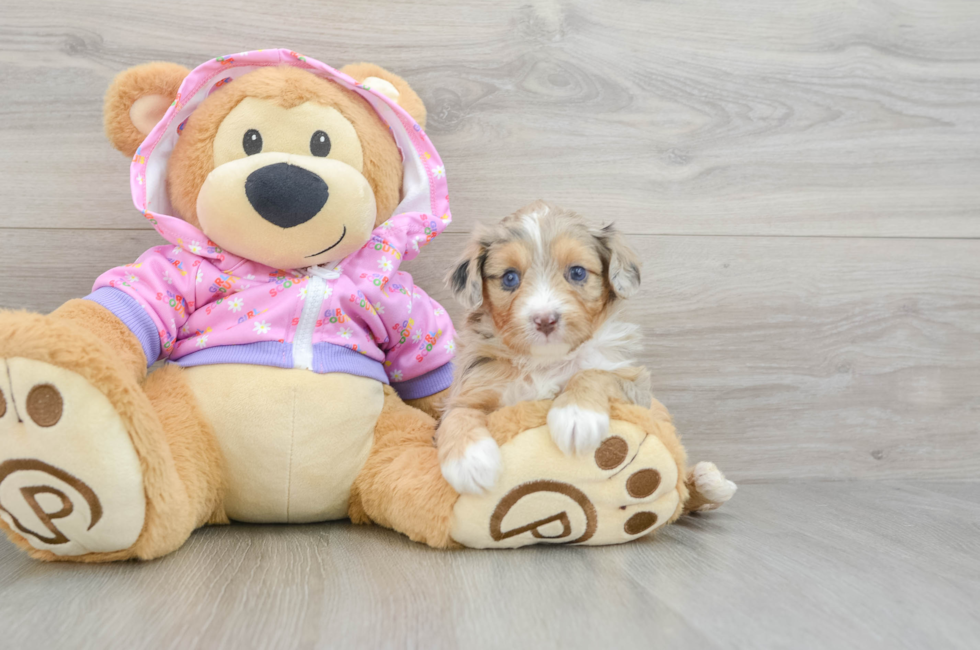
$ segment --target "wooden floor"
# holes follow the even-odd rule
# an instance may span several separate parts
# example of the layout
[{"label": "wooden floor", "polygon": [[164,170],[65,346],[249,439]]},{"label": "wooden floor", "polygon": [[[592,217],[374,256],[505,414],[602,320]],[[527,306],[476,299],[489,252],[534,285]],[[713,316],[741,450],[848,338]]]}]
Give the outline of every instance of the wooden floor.
[{"label": "wooden floor", "polygon": [[0,546],[0,612],[6,648],[290,648],[294,647],[531,648],[891,648],[976,648],[980,632],[980,482],[884,481],[766,483],[744,485],[731,509],[685,519],[660,533],[629,545],[603,548],[531,548],[514,551],[434,551],[385,530],[341,524],[310,526],[238,526],[200,530],[180,552],[153,563],[101,566],[47,565],[31,561],[8,544]]},{"label": "wooden floor", "polygon": [[95,276],[161,241],[131,206],[127,160],[109,147],[101,131],[101,97],[114,74],[131,65],[161,58],[192,67],[214,56],[263,47],[288,47],[338,66],[358,59],[376,62],[406,76],[429,106],[428,131],[446,163],[455,222],[411,268],[416,280],[459,316],[440,281],[477,221],[493,221],[536,198],[551,199],[624,230],[644,260],[644,285],[629,314],[643,324],[656,393],[672,410],[692,457],[716,460],[744,488],[724,511],[684,522],[641,544],[609,549],[535,549],[512,553],[434,553],[384,531],[339,525],[283,528],[238,526],[198,532],[182,552],[149,565],[73,567],[34,564],[0,540],[0,646],[44,647],[586,647],[671,647],[980,647],[980,291],[980,4],[974,0],[567,0],[447,0],[368,2],[55,0],[41,3],[0,0],[0,307],[45,310],[87,293]]}]

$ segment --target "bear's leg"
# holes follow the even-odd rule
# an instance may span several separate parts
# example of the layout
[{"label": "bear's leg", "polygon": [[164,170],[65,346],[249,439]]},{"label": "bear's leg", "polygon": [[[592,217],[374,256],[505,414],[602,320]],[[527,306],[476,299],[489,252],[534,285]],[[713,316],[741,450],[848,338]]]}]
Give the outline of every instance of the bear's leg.
[{"label": "bear's leg", "polygon": [[[79,322],[100,324],[102,306],[78,300],[70,318],[19,313],[0,314],[0,526],[14,542],[38,559],[89,562],[156,558],[179,548],[193,529],[213,519],[220,521],[220,463],[208,427],[176,368],[153,373],[145,380],[124,360],[142,351],[115,350]],[[106,327],[122,327],[106,318]]]},{"label": "bear's leg", "polygon": [[459,546],[450,537],[451,518],[458,495],[442,476],[433,440],[436,424],[431,416],[404,403],[391,388],[386,386],[384,405],[376,426],[374,446],[352,489],[349,516],[354,523],[373,523],[399,531],[415,541],[441,548]]},{"label": "bear's leg", "polygon": [[144,384],[144,389],[160,420],[178,478],[186,496],[184,520],[177,548],[193,530],[207,524],[228,524],[229,520],[224,511],[224,465],[222,455],[212,427],[208,421],[187,379],[185,370],[177,366],[168,365],[150,374]]},{"label": "bear's leg", "polygon": [[386,386],[384,408],[377,425],[375,445],[352,491],[350,518],[356,523],[376,523],[402,532],[414,540],[438,547],[506,548],[539,543],[616,544],[633,540],[677,519],[683,512],[720,505],[735,490],[711,464],[699,463],[688,473],[685,453],[666,409],[654,399],[650,409],[624,404],[613,404],[611,433],[593,454],[566,456],[553,442],[545,422],[551,402],[527,402],[493,413],[487,422],[504,458],[502,477],[493,489],[484,494],[459,496],[442,477],[433,441],[435,422],[431,417],[406,405]]}]

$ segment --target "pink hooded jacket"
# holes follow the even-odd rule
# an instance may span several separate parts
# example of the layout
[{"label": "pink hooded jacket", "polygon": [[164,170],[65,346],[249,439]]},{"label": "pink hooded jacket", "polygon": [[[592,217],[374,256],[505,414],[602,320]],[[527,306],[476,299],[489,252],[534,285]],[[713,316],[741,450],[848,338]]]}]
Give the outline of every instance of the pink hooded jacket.
[{"label": "pink hooded jacket", "polygon": [[[391,383],[405,400],[436,394],[451,384],[455,329],[444,309],[413,283],[412,276],[399,270],[400,263],[413,257],[451,222],[444,169],[437,153],[420,126],[394,102],[320,62],[287,50],[262,50],[221,57],[199,66],[185,79],[172,106],[138,149],[131,167],[131,186],[135,205],[171,245],[153,247],[132,264],[110,270],[99,277],[89,297],[117,315],[140,340],[149,363],[164,358],[183,366],[237,363],[308,369],[318,373],[343,372]],[[165,187],[167,161],[185,120],[206,97],[218,87],[259,67],[283,65],[303,68],[355,91],[371,104],[390,129],[403,156],[403,199],[392,217],[374,231],[369,242],[357,252],[333,264],[308,269],[280,270],[247,260],[220,249],[197,228],[173,215]]]}]

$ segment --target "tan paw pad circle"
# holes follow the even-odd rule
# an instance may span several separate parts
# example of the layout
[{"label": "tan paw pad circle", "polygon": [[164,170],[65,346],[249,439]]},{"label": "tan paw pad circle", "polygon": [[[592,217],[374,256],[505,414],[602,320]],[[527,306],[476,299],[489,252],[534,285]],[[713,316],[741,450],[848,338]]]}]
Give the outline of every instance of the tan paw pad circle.
[{"label": "tan paw pad circle", "polygon": [[610,470],[619,466],[627,457],[629,450],[628,443],[621,437],[617,436],[613,436],[608,438],[596,449],[594,457],[597,466],[603,470]]},{"label": "tan paw pad circle", "polygon": [[56,388],[49,384],[42,384],[33,387],[29,392],[26,402],[27,413],[36,424],[41,427],[50,427],[54,425],[61,419],[64,405],[62,396]]},{"label": "tan paw pad circle", "polygon": [[624,526],[624,531],[629,535],[638,535],[652,528],[657,522],[658,518],[656,514],[652,512],[643,511],[632,515],[626,522]]},{"label": "tan paw pad circle", "polygon": [[626,486],[628,494],[632,497],[640,499],[645,498],[653,494],[659,486],[661,482],[661,475],[657,470],[648,468],[636,472],[627,479]]}]

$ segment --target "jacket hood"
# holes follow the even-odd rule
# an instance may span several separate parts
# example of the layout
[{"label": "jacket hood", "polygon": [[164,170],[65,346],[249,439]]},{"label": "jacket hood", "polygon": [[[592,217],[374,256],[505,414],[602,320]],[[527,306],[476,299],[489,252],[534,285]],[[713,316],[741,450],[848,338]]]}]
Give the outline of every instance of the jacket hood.
[{"label": "jacket hood", "polygon": [[402,155],[404,171],[402,186],[403,198],[393,215],[413,213],[422,218],[433,217],[446,226],[451,219],[444,167],[436,150],[418,123],[396,103],[382,94],[360,84],[351,77],[321,62],[286,49],[250,51],[216,58],[197,67],[185,78],[172,105],[137,150],[131,165],[131,185],[134,204],[166,240],[197,255],[217,260],[221,266],[238,262],[241,258],[221,249],[207,239],[201,230],[175,215],[166,190],[167,165],[183,124],[209,94],[222,85],[259,68],[286,65],[307,70],[357,93],[371,105],[390,130]]}]

